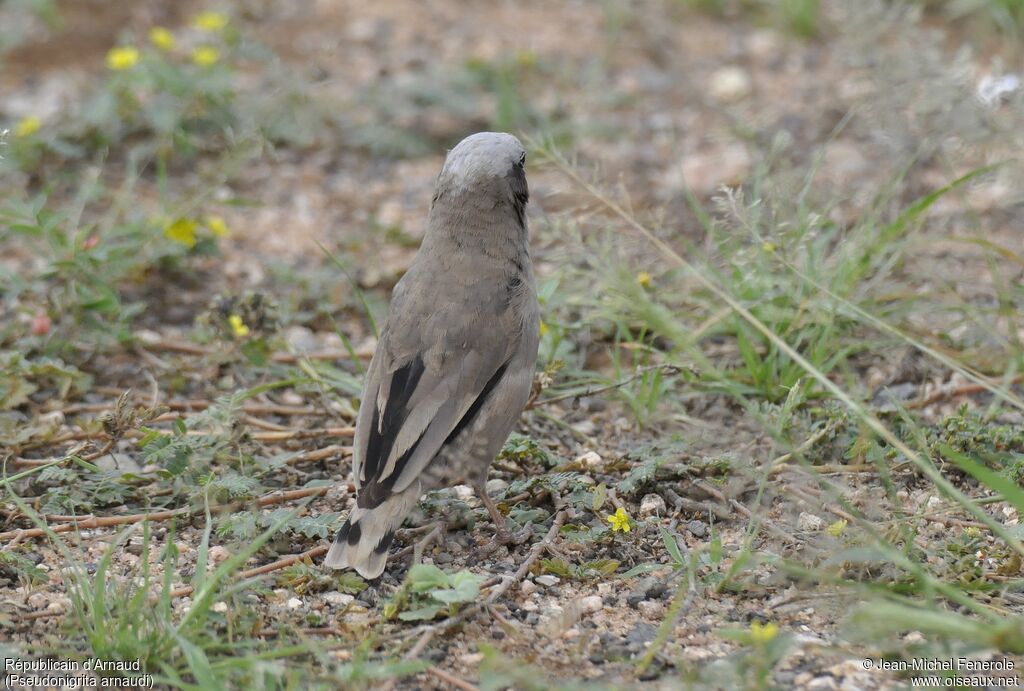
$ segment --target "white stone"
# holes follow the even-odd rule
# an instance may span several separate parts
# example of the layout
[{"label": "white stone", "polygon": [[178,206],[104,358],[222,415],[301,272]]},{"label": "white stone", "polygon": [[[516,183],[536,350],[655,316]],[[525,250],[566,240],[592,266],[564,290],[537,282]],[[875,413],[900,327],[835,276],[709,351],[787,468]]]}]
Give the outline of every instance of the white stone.
[{"label": "white stone", "polygon": [[549,574],[545,574],[540,576],[539,576],[534,579],[537,583],[546,587],[550,587],[555,585],[560,582],[560,579],[556,576]]},{"label": "white stone", "polygon": [[586,419],[570,424],[571,428],[583,435],[590,436],[595,434],[598,430],[597,425],[591,420]]},{"label": "white stone", "polygon": [[65,415],[63,411],[57,410],[42,414],[37,418],[40,425],[50,428],[58,428],[65,423]]},{"label": "white stone", "polygon": [[299,393],[292,391],[287,391],[281,394],[281,400],[285,405],[294,406],[301,406],[305,404],[305,398]]},{"label": "white stone", "polygon": [[209,561],[214,564],[217,564],[225,560],[231,556],[231,552],[225,547],[219,545],[215,545],[209,549],[208,553]]},{"label": "white stone", "polygon": [[473,489],[465,485],[455,485],[452,489],[455,496],[461,501],[468,503],[475,495]]},{"label": "white stone", "polygon": [[302,600],[298,598],[292,597],[287,602],[287,607],[290,609],[298,609],[302,607]]},{"label": "white stone", "polygon": [[820,531],[825,525],[824,520],[817,516],[806,512],[801,512],[798,517],[797,526],[798,530],[811,532],[816,531]]},{"label": "white stone", "polygon": [[211,608],[214,612],[219,613],[224,613],[228,611],[228,604],[222,601],[220,602],[216,602]]},{"label": "white stone", "polygon": [[603,602],[601,597],[597,595],[592,595],[581,598],[578,603],[580,614],[591,614],[600,611],[603,607]]},{"label": "white stone", "polygon": [[325,594],[323,597],[326,602],[333,606],[341,608],[346,606],[355,600],[353,595],[333,591]]},{"label": "white stone", "polygon": [[587,451],[587,452],[576,458],[574,462],[588,468],[595,468],[600,467],[603,463],[602,457],[594,451]]},{"label": "white stone", "polygon": [[522,581],[520,586],[520,590],[524,596],[529,596],[539,591],[539,587],[536,583],[529,579]]},{"label": "white stone", "polygon": [[746,70],[736,66],[727,66],[717,70],[710,76],[709,91],[712,97],[719,101],[729,103],[738,101],[750,94],[752,89],[752,81]]},{"label": "white stone", "polygon": [[486,484],[486,490],[489,495],[496,495],[508,488],[508,482],[499,478],[490,479]]},{"label": "white stone", "polygon": [[637,608],[645,618],[653,620],[661,618],[661,617],[664,612],[664,606],[661,602],[653,600],[645,600],[638,603]]},{"label": "white stone", "polygon": [[837,687],[836,680],[830,676],[822,676],[811,680],[806,687],[809,691],[834,691]]},{"label": "white stone", "polygon": [[666,504],[663,498],[656,494],[647,494],[642,498],[640,506],[640,513],[643,515],[663,515],[666,511]]}]

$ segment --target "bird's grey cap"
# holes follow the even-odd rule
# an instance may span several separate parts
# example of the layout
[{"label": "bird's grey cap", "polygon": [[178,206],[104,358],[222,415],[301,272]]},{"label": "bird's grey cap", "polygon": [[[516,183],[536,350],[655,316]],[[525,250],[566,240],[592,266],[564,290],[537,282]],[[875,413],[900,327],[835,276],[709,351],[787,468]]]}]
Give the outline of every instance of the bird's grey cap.
[{"label": "bird's grey cap", "polygon": [[516,165],[521,166],[525,161],[525,150],[519,139],[510,134],[493,132],[480,132],[465,138],[448,153],[441,175],[452,183],[467,182],[484,178],[506,176]]}]

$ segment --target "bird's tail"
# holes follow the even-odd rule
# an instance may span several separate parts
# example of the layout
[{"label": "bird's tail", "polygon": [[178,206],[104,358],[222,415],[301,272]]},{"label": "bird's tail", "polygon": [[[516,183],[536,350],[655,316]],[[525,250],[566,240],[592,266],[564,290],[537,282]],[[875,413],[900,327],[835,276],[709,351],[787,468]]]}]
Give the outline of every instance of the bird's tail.
[{"label": "bird's tail", "polygon": [[364,578],[371,579],[379,577],[385,568],[389,548],[397,529],[420,497],[420,483],[415,482],[404,491],[389,496],[384,502],[373,508],[354,507],[351,511],[324,560],[324,565],[333,569],[353,568]]}]

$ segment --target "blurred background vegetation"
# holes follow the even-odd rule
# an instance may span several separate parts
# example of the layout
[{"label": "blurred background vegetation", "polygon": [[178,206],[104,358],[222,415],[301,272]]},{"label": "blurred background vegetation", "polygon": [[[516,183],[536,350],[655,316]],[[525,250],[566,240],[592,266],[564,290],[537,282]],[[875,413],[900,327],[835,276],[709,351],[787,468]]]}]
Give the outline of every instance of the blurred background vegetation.
[{"label": "blurred background vegetation", "polygon": [[[1024,436],[1020,156],[1024,135],[1020,0],[603,0],[591,3],[487,2],[204,2],[7,0],[0,5],[0,458],[3,462],[0,628],[6,655],[141,660],[164,688],[301,688],[446,683],[445,673],[487,688],[548,688],[546,678],[616,687],[654,679],[701,688],[873,687],[907,680],[862,671],[860,659],[1024,653],[1021,587]],[[348,441],[364,368],[392,288],[419,246],[434,178],[448,146],[481,129],[516,132],[530,148],[531,226],[543,313],[539,401],[498,460],[493,488],[511,522],[536,529],[520,551],[481,559],[467,538],[432,553],[433,566],[393,567],[380,584],[318,570],[315,550],[335,531],[347,507]],[[557,549],[537,562],[501,608],[458,622],[501,576],[511,576],[566,506]],[[467,533],[490,536],[484,512],[460,495],[440,493],[424,500],[420,518],[459,516]],[[53,530],[88,515],[115,517],[107,529]],[[440,621],[437,638],[411,655],[420,620]],[[292,553],[306,557],[262,575],[250,571]],[[125,517],[175,511],[144,523]]]}]

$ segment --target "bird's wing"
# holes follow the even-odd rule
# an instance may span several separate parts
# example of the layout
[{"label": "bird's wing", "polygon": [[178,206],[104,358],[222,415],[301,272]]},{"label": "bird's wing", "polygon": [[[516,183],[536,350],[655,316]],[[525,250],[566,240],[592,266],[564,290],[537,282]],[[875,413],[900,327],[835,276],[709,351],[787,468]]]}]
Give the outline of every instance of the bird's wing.
[{"label": "bird's wing", "polygon": [[503,296],[482,278],[477,285],[460,285],[460,293],[473,296],[471,305],[437,298],[437,291],[415,291],[411,289],[425,284],[408,275],[411,280],[404,290],[396,289],[389,317],[369,370],[361,404],[354,447],[354,475],[360,489],[358,506],[372,509],[393,493],[403,491],[416,479],[445,443],[455,438],[467,426],[506,373],[509,361],[516,350],[516,332],[521,328]]}]

